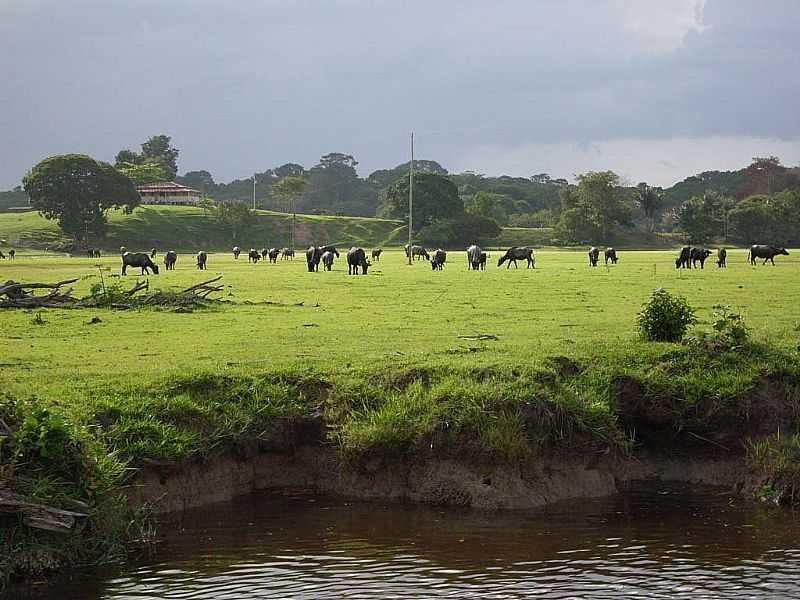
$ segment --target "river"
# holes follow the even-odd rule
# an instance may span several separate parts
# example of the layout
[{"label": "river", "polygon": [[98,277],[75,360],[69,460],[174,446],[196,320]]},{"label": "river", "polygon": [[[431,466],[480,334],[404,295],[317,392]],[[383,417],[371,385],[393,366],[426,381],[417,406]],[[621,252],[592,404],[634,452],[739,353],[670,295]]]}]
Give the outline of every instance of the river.
[{"label": "river", "polygon": [[661,485],[635,488],[613,497],[565,502],[536,511],[502,513],[351,501],[341,499],[258,493],[229,502],[185,512],[162,529],[162,538],[153,557],[113,568],[84,570],[39,592],[21,593],[21,597],[51,600],[85,599],[120,599],[381,598],[689,598],[800,598],[800,518],[792,512],[774,507],[757,506],[720,490],[693,491]]}]

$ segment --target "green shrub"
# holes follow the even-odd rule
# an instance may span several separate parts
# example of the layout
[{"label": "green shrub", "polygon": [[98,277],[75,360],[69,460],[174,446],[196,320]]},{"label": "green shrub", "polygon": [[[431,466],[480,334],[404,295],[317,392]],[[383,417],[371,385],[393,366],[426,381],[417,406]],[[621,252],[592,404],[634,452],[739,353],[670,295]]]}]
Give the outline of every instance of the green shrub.
[{"label": "green shrub", "polygon": [[689,326],[696,322],[694,311],[685,298],[671,294],[662,288],[657,288],[652,294],[651,298],[644,306],[638,316],[637,323],[642,336],[649,341],[659,341],[676,342],[681,340],[687,331]]}]

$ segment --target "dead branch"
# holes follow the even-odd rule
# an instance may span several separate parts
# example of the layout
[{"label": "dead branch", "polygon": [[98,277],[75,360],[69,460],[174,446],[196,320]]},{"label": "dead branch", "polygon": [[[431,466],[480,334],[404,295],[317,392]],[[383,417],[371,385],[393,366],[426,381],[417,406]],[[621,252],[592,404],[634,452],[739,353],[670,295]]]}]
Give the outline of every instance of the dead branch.
[{"label": "dead branch", "polygon": [[0,489],[0,512],[23,515],[23,522],[30,527],[40,529],[62,533],[66,533],[74,527],[78,519],[88,517],[85,513],[64,510],[41,504],[29,502],[23,497],[10,491]]},{"label": "dead branch", "polygon": [[185,294],[193,291],[198,288],[202,288],[206,287],[210,284],[215,282],[221,279],[223,275],[219,275],[219,276],[210,280],[197,284],[185,289],[180,292],[181,294]]}]

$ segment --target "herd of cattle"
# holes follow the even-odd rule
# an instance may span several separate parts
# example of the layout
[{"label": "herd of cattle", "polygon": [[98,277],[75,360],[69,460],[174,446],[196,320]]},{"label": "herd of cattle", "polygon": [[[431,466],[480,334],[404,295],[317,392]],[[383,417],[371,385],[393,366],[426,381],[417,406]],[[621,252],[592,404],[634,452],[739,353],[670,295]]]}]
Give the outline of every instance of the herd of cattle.
[{"label": "herd of cattle", "polygon": [[[308,272],[318,272],[320,263],[325,271],[332,271],[334,260],[340,258],[340,253],[334,245],[310,246],[305,253]],[[158,251],[152,249],[150,253],[130,252],[123,246],[120,250],[122,258],[122,274],[126,275],[127,267],[139,267],[143,275],[151,273],[158,274],[159,268],[153,261]],[[441,247],[430,253],[424,246],[406,244],[404,248],[406,258],[429,261],[433,270],[442,270],[447,260],[447,254]],[[706,248],[685,246],[681,249],[675,261],[676,269],[702,268],[712,251]],[[517,268],[517,261],[524,260],[528,268],[535,268],[535,258],[533,248],[525,246],[510,247],[498,260],[497,267],[507,263],[507,269],[513,264]],[[248,253],[248,262],[255,263],[267,259],[275,264],[280,256],[284,260],[294,260],[294,250],[287,248],[264,248],[260,252],[252,247]],[[367,252],[362,248],[353,246],[345,254],[348,267],[348,274],[366,274],[372,264],[367,258]],[[748,261],[753,265],[757,265],[757,259],[763,259],[763,264],[769,261],[774,265],[774,256],[789,254],[786,248],[768,245],[752,245],[748,253]],[[466,251],[468,268],[472,270],[485,270],[488,256],[479,246],[472,244]],[[177,261],[177,252],[169,251],[164,254],[163,264],[166,270],[173,270]],[[604,250],[605,265],[618,263],[617,252],[612,246]],[[600,247],[591,247],[588,252],[589,266],[596,267],[600,257]],[[195,255],[197,268],[204,271],[207,267],[208,255],[204,250]],[[726,267],[727,250],[719,247],[716,251],[718,268]],[[383,250],[378,248],[371,251],[372,261],[379,261]],[[100,258],[100,250],[92,248],[87,251],[90,258]],[[236,245],[233,249],[234,259],[238,260],[242,249]],[[9,257],[14,258],[13,249]],[[6,257],[0,253],[0,258]]]}]

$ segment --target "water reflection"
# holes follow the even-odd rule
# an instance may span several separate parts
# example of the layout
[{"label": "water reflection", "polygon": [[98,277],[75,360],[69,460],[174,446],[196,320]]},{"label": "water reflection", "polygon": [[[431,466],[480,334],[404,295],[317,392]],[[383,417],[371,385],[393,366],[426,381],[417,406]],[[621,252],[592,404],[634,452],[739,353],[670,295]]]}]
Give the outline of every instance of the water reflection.
[{"label": "water reflection", "polygon": [[610,498],[561,503],[541,511],[492,513],[352,502],[339,500],[257,494],[232,502],[185,513],[176,519],[153,560],[127,566],[117,572],[90,572],[34,598],[181,599],[206,598],[445,598],[692,597],[800,597],[800,524],[794,513],[756,507],[718,492],[691,493],[662,488],[655,490],[638,489]]}]

